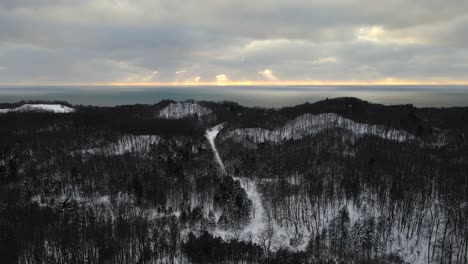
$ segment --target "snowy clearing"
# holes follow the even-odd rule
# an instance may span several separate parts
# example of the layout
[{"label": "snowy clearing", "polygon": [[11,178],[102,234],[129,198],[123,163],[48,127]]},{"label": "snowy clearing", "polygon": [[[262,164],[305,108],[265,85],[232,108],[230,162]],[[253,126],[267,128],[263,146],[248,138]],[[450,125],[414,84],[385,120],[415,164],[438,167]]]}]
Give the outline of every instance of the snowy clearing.
[{"label": "snowy clearing", "polygon": [[158,117],[164,118],[167,119],[180,119],[186,117],[197,115],[199,117],[209,114],[212,112],[209,108],[207,108],[195,103],[191,103],[183,102],[181,103],[172,103],[163,109],[158,113]]},{"label": "snowy clearing", "polygon": [[63,113],[70,113],[75,111],[75,109],[59,104],[25,104],[21,106],[13,109],[0,109],[0,114],[4,113],[13,112],[42,112]]}]

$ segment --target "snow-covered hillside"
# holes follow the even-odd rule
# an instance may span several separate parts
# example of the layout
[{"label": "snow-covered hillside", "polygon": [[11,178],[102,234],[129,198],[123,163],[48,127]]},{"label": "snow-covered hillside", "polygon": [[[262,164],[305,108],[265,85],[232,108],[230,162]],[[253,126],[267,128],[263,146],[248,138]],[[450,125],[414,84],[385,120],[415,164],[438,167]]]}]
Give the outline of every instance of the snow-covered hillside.
[{"label": "snow-covered hillside", "polygon": [[101,148],[94,148],[78,150],[82,155],[89,154],[112,155],[122,155],[129,152],[138,153],[145,153],[149,151],[151,144],[158,144],[161,138],[157,135],[127,135],[121,137],[115,142]]},{"label": "snow-covered hillside", "polygon": [[172,103],[163,109],[158,113],[158,117],[169,119],[180,119],[182,118],[196,115],[200,117],[201,116],[209,114],[212,112],[209,108],[207,108],[195,103],[181,102],[183,103]]},{"label": "snow-covered hillside", "polygon": [[278,143],[284,140],[296,139],[300,139],[306,136],[316,134],[327,129],[340,128],[349,130],[356,136],[372,135],[401,142],[412,139],[415,137],[406,131],[390,129],[380,125],[373,125],[358,123],[334,113],[326,113],[318,115],[305,114],[298,117],[279,128],[273,130],[269,130],[261,128],[244,128],[232,130],[224,135],[225,138],[231,138],[238,142],[247,139],[254,143],[271,142]]},{"label": "snow-covered hillside", "polygon": [[64,113],[70,113],[75,111],[75,109],[59,104],[25,104],[21,106],[13,109],[0,109],[0,113],[17,112],[43,112]]},{"label": "snow-covered hillside", "polygon": [[75,111],[75,109],[59,104],[25,104],[21,106],[13,109],[0,109],[0,114],[2,113],[15,112],[43,112],[64,113],[70,113]]}]

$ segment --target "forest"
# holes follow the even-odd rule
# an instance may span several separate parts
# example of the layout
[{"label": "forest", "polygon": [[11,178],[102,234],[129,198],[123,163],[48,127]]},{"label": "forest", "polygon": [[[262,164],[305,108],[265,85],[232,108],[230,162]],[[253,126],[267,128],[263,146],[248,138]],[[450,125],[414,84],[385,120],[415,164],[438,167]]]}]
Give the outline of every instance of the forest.
[{"label": "forest", "polygon": [[322,101],[283,108],[245,107],[234,102],[182,101],[165,100],[152,105],[127,105],[108,107],[73,105],[66,102],[24,101],[12,104],[0,104],[0,150],[0,263],[11,263],[300,263],[323,264],[360,263],[468,263],[468,107],[436,108],[418,108],[411,105],[380,105],[354,98],[328,98]]}]

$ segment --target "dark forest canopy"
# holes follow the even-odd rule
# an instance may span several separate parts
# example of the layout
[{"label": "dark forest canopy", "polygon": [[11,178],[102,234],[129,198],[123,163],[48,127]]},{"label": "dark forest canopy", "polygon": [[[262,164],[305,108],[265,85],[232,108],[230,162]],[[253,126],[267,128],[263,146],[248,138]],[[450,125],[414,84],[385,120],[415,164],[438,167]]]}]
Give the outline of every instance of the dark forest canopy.
[{"label": "dark forest canopy", "polygon": [[[61,104],[75,109],[70,113],[53,113],[45,111],[32,111],[0,113],[0,258],[2,263],[468,263],[468,239],[468,107],[440,108],[417,108],[410,105],[385,106],[353,98],[337,98],[278,109],[244,107],[234,102],[183,101],[166,100],[152,105],[128,105],[109,107],[74,105],[59,101],[53,102],[28,101],[0,105],[0,109],[13,109],[26,104]],[[206,132],[221,129],[211,143]],[[221,162],[214,159],[214,150],[219,153]]]}]

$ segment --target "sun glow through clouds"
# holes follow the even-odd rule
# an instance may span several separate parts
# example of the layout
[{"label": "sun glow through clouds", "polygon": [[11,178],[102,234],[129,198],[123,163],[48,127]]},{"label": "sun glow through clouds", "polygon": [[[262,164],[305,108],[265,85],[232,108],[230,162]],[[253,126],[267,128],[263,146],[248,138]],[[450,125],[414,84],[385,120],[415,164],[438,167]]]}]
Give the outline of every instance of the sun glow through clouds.
[{"label": "sun glow through clouds", "polygon": [[228,80],[227,75],[223,74],[218,74],[220,75],[216,75],[216,82],[220,84],[223,84],[227,82]]},{"label": "sun glow through clouds", "polygon": [[273,82],[278,81],[278,78],[274,75],[272,71],[268,69],[266,69],[264,70],[259,72],[259,74],[265,77],[268,81],[272,81]]}]

